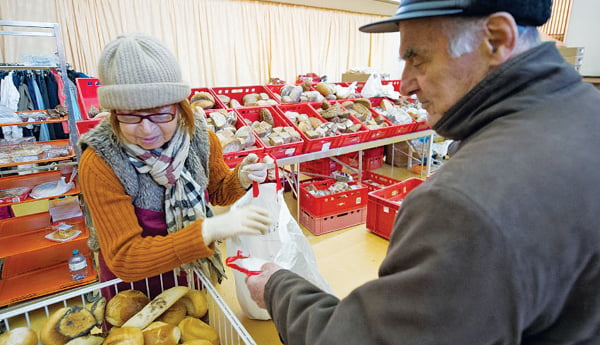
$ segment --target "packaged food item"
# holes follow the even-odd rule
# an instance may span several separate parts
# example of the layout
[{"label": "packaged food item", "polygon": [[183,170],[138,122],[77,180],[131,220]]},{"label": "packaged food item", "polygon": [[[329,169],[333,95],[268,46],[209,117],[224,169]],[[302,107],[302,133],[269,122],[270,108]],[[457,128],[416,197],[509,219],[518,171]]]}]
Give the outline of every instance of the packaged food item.
[{"label": "packaged food item", "polygon": [[63,242],[68,241],[75,238],[81,234],[81,231],[77,229],[74,225],[67,224],[62,222],[52,226],[53,231],[44,237],[52,241]]},{"label": "packaged food item", "polygon": [[14,187],[16,188],[11,188],[0,190],[0,204],[5,204],[24,201],[28,196],[31,189],[30,187]]}]

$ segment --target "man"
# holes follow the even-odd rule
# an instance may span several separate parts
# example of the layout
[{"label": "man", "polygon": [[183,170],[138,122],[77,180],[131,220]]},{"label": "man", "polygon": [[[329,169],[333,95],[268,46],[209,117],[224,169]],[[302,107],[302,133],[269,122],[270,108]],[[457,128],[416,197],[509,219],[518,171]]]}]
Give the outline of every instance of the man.
[{"label": "man", "polygon": [[600,153],[600,92],[583,82],[574,69],[563,60],[553,43],[539,43],[536,27],[543,24],[550,15],[551,0],[469,0],[455,1],[403,0],[393,18],[361,27],[363,32],[386,32],[399,30],[401,37],[400,56],[406,61],[401,92],[416,95],[429,112],[429,124],[442,136],[462,142],[456,154],[435,174],[406,198],[396,219],[387,254],[379,270],[379,278],[361,286],[340,300],[319,290],[296,275],[271,263],[263,266],[264,273],[246,280],[254,299],[269,310],[284,344],[378,344],[525,345],[600,344],[600,229],[596,222],[600,208]]}]

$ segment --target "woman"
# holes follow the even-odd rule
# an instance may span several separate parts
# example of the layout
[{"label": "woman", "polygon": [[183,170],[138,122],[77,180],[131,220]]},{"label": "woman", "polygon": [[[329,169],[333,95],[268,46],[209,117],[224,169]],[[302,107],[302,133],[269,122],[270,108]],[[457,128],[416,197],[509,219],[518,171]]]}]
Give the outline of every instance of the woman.
[{"label": "woman", "polygon": [[[182,266],[188,269],[195,266],[214,273],[220,282],[224,272],[221,260],[213,242],[239,234],[262,234],[268,229],[270,222],[269,214],[263,209],[252,206],[213,217],[209,205],[230,205],[242,196],[253,181],[263,182],[267,173],[265,163],[259,163],[255,155],[249,156],[232,171],[223,161],[221,146],[215,134],[207,130],[203,121],[195,117],[187,99],[191,89],[181,81],[181,72],[174,55],[155,38],[136,34],[119,37],[105,47],[100,59],[98,69],[101,85],[98,90],[100,105],[110,111],[110,116],[80,139],[82,154],[79,167],[80,184],[99,244],[100,280],[105,281],[117,277],[129,282],[151,277],[155,284],[160,284],[159,279],[168,280],[166,284],[173,285],[173,274],[165,274],[163,278],[153,277]],[[145,283],[141,283],[140,290],[145,291]],[[150,291],[151,296],[158,291]]]}]

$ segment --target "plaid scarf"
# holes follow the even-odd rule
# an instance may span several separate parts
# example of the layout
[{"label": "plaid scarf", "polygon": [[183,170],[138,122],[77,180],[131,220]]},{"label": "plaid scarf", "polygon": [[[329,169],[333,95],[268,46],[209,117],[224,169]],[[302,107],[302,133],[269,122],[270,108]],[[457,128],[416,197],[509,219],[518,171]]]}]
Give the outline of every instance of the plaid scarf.
[{"label": "plaid scarf", "polygon": [[[198,219],[202,219],[213,215],[207,203],[205,194],[185,165],[190,147],[190,137],[184,127],[180,124],[166,148],[161,148],[150,150],[146,150],[137,145],[125,143],[124,146],[130,162],[140,174],[149,174],[156,183],[165,187],[165,213],[168,233],[174,233]],[[181,266],[191,278],[191,270],[196,267],[202,269],[209,278],[213,272],[220,283],[224,274],[224,270],[219,251],[215,247],[215,254],[211,257],[198,259],[190,263]]]}]

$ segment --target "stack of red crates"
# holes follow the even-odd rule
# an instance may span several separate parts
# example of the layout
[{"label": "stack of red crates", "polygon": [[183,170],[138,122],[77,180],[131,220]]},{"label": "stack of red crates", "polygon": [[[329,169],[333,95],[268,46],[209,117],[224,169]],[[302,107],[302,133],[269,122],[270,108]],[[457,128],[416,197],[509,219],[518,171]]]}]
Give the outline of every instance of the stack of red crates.
[{"label": "stack of red crates", "polygon": [[398,212],[405,197],[414,189],[425,181],[418,178],[410,178],[404,181],[390,185],[384,188],[377,190],[368,193],[368,199],[366,225],[367,229],[378,235],[383,237],[389,240],[395,219]]},{"label": "stack of red crates", "polygon": [[366,210],[368,191],[367,187],[355,182],[349,184],[357,188],[352,190],[324,195],[325,196],[316,196],[309,192],[310,189],[325,190],[337,182],[335,179],[323,179],[325,180],[311,181],[300,184],[300,202],[301,208],[300,217],[300,223],[306,227],[311,233],[318,235],[360,224],[365,222],[366,218]]}]

